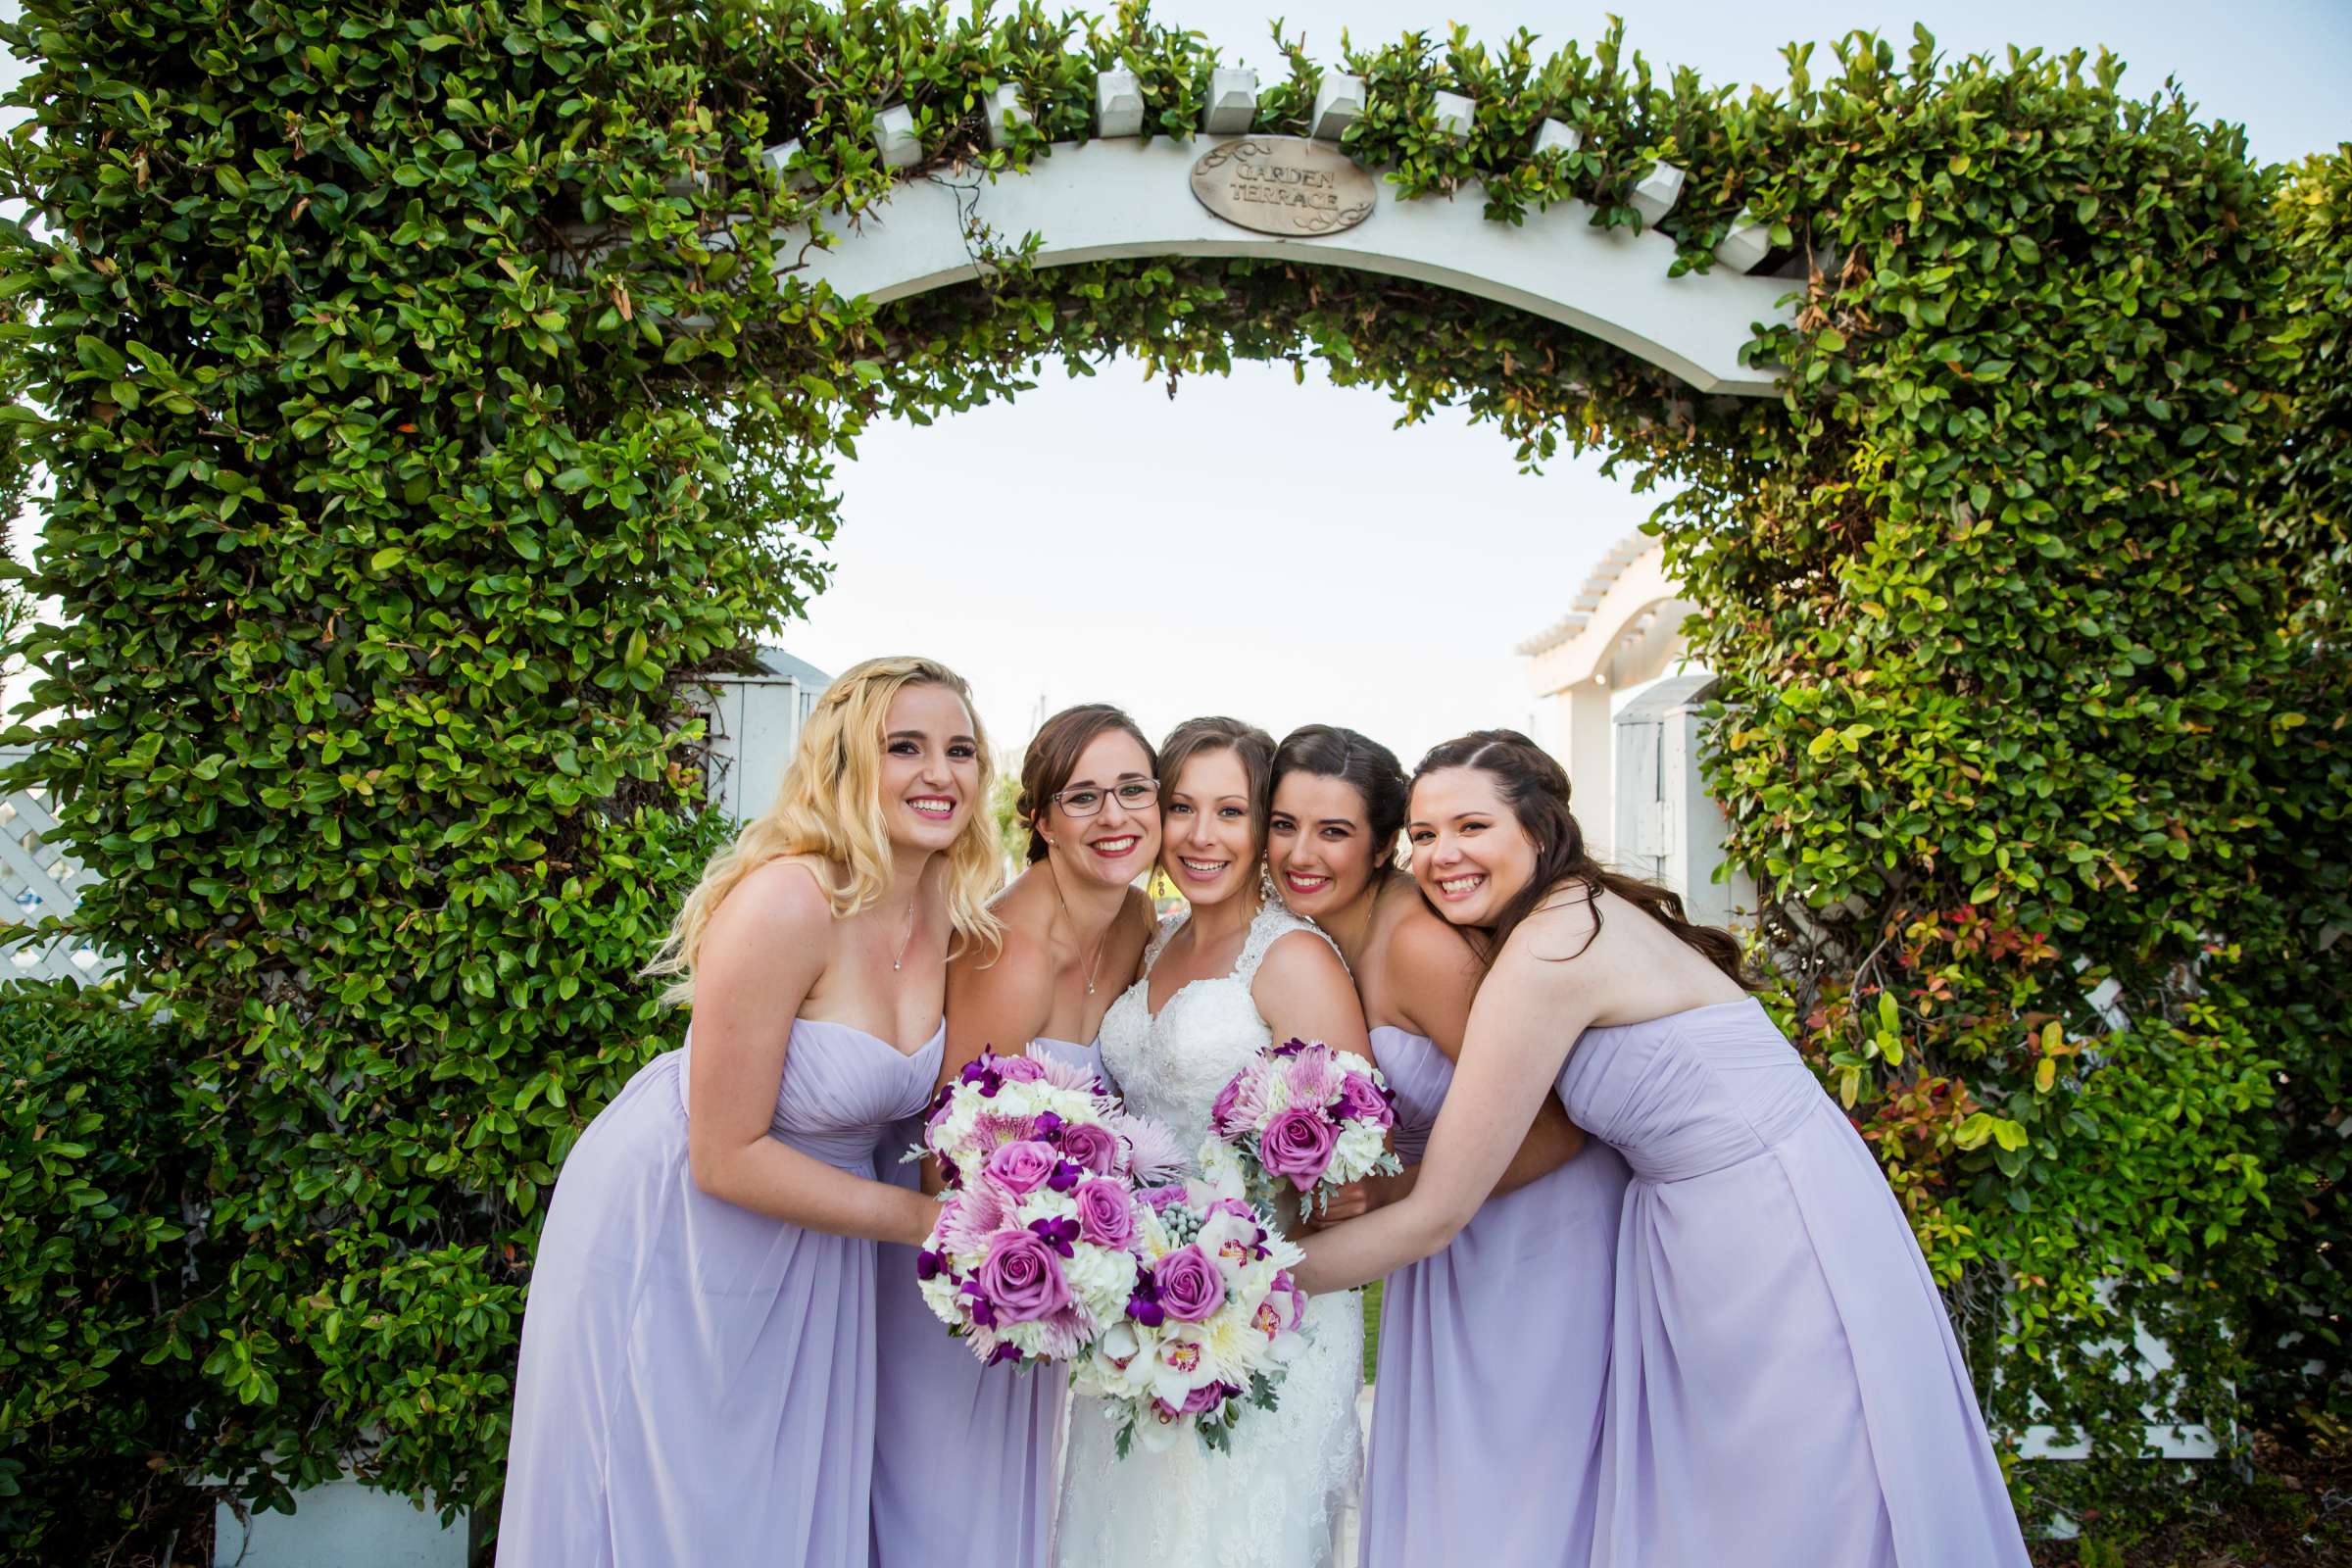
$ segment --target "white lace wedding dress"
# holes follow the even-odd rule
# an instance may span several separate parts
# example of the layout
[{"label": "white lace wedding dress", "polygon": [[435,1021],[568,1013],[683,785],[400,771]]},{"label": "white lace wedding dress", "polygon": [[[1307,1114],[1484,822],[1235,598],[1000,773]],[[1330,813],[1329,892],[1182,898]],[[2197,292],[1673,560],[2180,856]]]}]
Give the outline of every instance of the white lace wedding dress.
[{"label": "white lace wedding dress", "polygon": [[[1313,1298],[1304,1314],[1311,1345],[1289,1368],[1274,1411],[1248,1410],[1226,1452],[1212,1453],[1189,1434],[1159,1454],[1135,1446],[1125,1460],[1115,1456],[1113,1426],[1102,1400],[1079,1396],[1072,1401],[1059,1507],[1056,1558],[1066,1568],[1141,1562],[1159,1568],[1312,1568],[1339,1562],[1342,1527],[1361,1473],[1361,1438],[1354,1409],[1361,1379],[1362,1313],[1359,1295],[1349,1292]],[[1232,972],[1188,983],[1168,998],[1156,1019],[1148,1012],[1149,970],[1186,916],[1170,916],[1146,953],[1145,975],[1113,1004],[1101,1026],[1102,1060],[1133,1110],[1166,1124],[1187,1151],[1204,1141],[1215,1094],[1272,1037],[1250,989],[1268,948],[1292,932],[1323,933],[1275,904],[1255,918]]]}]

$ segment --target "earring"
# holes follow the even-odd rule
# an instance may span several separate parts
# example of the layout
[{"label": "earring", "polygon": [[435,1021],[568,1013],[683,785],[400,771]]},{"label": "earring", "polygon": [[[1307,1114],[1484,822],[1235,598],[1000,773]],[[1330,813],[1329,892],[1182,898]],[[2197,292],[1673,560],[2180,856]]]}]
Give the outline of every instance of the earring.
[{"label": "earring", "polygon": [[1270,866],[1270,858],[1261,858],[1260,893],[1262,903],[1273,904],[1283,903],[1279,889],[1272,876]]}]

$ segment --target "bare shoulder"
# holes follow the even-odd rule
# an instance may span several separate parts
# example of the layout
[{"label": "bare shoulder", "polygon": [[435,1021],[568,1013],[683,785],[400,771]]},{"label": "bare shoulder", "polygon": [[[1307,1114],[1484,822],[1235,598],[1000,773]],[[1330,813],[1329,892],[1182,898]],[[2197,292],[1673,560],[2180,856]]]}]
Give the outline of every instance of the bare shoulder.
[{"label": "bare shoulder", "polygon": [[1301,927],[1277,936],[1267,948],[1258,969],[1259,978],[1281,985],[1321,983],[1335,979],[1351,987],[1345,964],[1329,939],[1317,930]]},{"label": "bare shoulder", "polygon": [[789,939],[803,941],[829,939],[834,917],[825,883],[826,870],[822,862],[800,857],[774,858],[746,873],[711,914],[711,934],[736,933],[758,940]]},{"label": "bare shoulder", "polygon": [[1467,934],[1449,924],[1415,897],[1415,905],[1398,918],[1385,938],[1374,974],[1383,1010],[1413,1032],[1433,1041],[1451,1055],[1458,1051],[1469,1013],[1485,975],[1485,968]]},{"label": "bare shoulder", "polygon": [[1455,989],[1466,995],[1475,990],[1483,968],[1467,935],[1419,903],[1400,918],[1389,936],[1383,956],[1386,980],[1401,994],[1415,996]]},{"label": "bare shoulder", "polygon": [[1002,945],[993,956],[981,951],[969,951],[958,956],[950,965],[951,982],[964,995],[1014,998],[1052,989],[1054,965],[1050,944],[1016,922],[1007,921],[1002,931]]},{"label": "bare shoulder", "polygon": [[1585,887],[1570,885],[1557,889],[1514,929],[1495,958],[1492,973],[1555,997],[1578,993],[1591,998],[1608,989],[1608,977],[1618,967],[1611,959],[1627,937],[1623,921],[1609,922],[1599,919],[1592,897]]},{"label": "bare shoulder", "polygon": [[837,950],[838,926],[823,883],[823,869],[793,859],[774,859],[746,872],[711,913],[696,957],[698,1014],[707,1024],[714,1011],[734,1007],[762,1015],[780,1010],[787,1023],[831,964]]}]

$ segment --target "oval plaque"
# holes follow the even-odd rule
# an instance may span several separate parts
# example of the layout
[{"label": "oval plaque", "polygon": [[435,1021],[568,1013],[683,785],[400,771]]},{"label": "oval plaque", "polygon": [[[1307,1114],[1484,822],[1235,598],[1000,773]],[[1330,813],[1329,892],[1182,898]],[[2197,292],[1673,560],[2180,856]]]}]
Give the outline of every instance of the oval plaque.
[{"label": "oval plaque", "polygon": [[1250,136],[1232,141],[1204,153],[1193,166],[1190,184],[1197,198],[1217,217],[1254,231],[1287,236],[1315,236],[1339,232],[1362,222],[1373,211],[1377,197],[1377,180],[1331,144],[1296,137]]}]

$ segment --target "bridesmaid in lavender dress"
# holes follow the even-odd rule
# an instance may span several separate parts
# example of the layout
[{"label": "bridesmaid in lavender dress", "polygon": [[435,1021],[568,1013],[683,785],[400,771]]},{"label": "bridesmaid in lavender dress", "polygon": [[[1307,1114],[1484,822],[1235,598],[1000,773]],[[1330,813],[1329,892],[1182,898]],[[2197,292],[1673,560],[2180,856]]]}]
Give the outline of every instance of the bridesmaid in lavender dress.
[{"label": "bridesmaid in lavender dress", "polygon": [[[1028,1048],[1102,1071],[1096,1037],[1102,1014],[1132,979],[1154,925],[1151,904],[1134,882],[1155,862],[1161,845],[1155,756],[1132,719],[1113,707],[1088,704],[1048,719],[1025,753],[1016,814],[1030,825],[1028,866],[991,906],[1004,927],[1001,953],[961,955],[949,968],[944,1083],[983,1051]],[[872,1515],[873,1568],[919,1568],[956,1562],[1034,1568],[1049,1561],[1067,1377],[1060,1367],[983,1366],[927,1308],[916,1290],[913,1249],[885,1245],[879,1253],[879,1446],[875,1458]],[[884,1144],[885,1178],[912,1188],[922,1165],[898,1157],[920,1140],[919,1114],[895,1128]]]},{"label": "bridesmaid in lavender dress", "polygon": [[[1447,1561],[1582,1568],[1591,1551],[1607,1366],[1614,1250],[1628,1168],[1613,1149],[1587,1140],[1548,1098],[1494,1192],[1445,1250],[1394,1271],[1384,1283],[1372,1431],[1358,1532],[1362,1568],[1399,1568]],[[1394,859],[1406,810],[1407,781],[1392,752],[1350,729],[1308,725],[1285,739],[1275,758],[1268,859],[1289,907],[1317,921],[1340,945],[1363,1000],[1376,1058],[1396,1094],[1395,1143],[1408,1164],[1404,1175],[1366,1182],[1371,1207],[1409,1193],[1431,1126],[1449,1084],[1481,968],[1467,933],[1441,920]]]},{"label": "bridesmaid in lavender dress", "polygon": [[[1517,732],[1484,731],[1435,749],[1415,775],[1408,824],[1416,880],[1448,921],[1487,930],[1494,956],[1472,1010],[1462,1059],[1412,1191],[1394,1204],[1310,1239],[1299,1279],[1310,1290],[1343,1288],[1442,1248],[1476,1210],[1544,1099],[1556,1091],[1577,1123],[1623,1153],[1633,1171],[1619,1227],[1610,1363],[1592,1563],[1609,1568],[2027,1568],[2028,1555],[1949,1322],[1903,1214],[1867,1149],[1741,981],[1740,949],[1727,933],[1690,925],[1665,890],[1604,871],[1585,852],[1558,763]],[[1555,1476],[1525,1466],[1520,1484],[1549,1487]]]},{"label": "bridesmaid in lavender dress", "polygon": [[776,803],[707,868],[655,966],[696,1009],[687,1047],[650,1061],[585,1131],[564,1162],[541,1239],[526,1311],[498,1554],[500,1568],[648,1568],[652,1565],[783,1563],[858,1568],[869,1559],[868,1485],[875,1440],[874,1243],[922,1239],[935,1209],[921,1195],[875,1180],[875,1149],[885,1127],[923,1104],[937,1077],[946,960],[952,944],[993,943],[997,923],[984,903],[998,876],[986,747],[963,682],[928,660],[865,662],[836,680],[809,714]]}]

